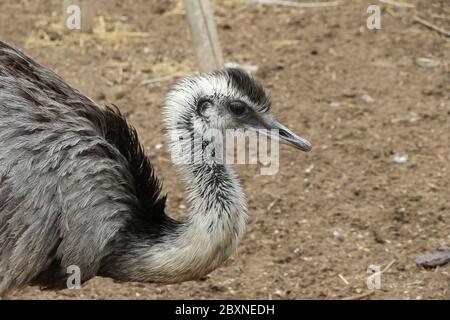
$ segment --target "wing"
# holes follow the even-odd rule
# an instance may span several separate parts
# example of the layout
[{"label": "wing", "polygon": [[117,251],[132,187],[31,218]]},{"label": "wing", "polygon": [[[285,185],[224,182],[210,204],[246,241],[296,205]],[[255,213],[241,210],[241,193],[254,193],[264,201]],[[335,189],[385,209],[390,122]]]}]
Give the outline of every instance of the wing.
[{"label": "wing", "polygon": [[110,253],[121,229],[131,221],[138,220],[150,225],[164,215],[165,198],[160,198],[160,184],[138,140],[136,132],[116,108],[101,109],[91,100],[73,89],[54,73],[38,64],[34,60],[0,41],[0,294],[31,282],[52,287],[64,286],[68,266],[75,265],[80,267],[82,282],[95,276],[103,258]]}]

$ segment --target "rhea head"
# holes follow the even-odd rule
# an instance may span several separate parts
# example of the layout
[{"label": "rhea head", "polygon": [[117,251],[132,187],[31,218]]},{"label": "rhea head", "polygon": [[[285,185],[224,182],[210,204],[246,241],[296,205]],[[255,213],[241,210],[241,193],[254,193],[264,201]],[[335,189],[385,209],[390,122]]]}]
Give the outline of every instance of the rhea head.
[{"label": "rhea head", "polygon": [[[287,144],[303,151],[310,151],[312,147],[307,140],[297,135],[278,121],[271,113],[271,102],[263,87],[249,74],[239,69],[229,68],[224,70],[187,77],[176,84],[167,94],[164,112],[165,123],[169,132],[177,131],[177,137],[184,136],[193,136],[204,137],[209,132],[214,131],[224,132],[230,129],[253,130],[272,139],[277,139],[282,143]],[[174,141],[172,136],[172,148]]]}]

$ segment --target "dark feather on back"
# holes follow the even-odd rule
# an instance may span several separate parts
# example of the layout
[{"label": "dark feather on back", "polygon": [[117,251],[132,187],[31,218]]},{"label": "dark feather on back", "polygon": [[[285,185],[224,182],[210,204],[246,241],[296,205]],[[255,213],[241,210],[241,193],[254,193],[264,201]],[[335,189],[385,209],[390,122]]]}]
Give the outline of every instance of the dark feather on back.
[{"label": "dark feather on back", "polygon": [[19,287],[27,283],[34,283],[49,287],[65,286],[66,266],[78,265],[82,271],[82,282],[97,275],[105,258],[116,253],[113,244],[120,241],[129,230],[142,229],[140,237],[145,236],[145,230],[160,230],[160,225],[168,219],[164,214],[165,197],[160,197],[161,185],[154,173],[153,168],[140,143],[135,129],[130,126],[117,107],[100,108],[93,101],[72,88],[64,80],[23,53],[0,41],[0,294],[11,287]]}]

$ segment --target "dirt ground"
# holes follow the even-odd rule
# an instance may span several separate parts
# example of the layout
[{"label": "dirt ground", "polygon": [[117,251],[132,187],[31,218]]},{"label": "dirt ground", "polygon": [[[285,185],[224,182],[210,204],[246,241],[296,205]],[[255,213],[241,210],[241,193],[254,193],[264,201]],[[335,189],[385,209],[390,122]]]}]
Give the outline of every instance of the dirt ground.
[{"label": "dirt ground", "polygon": [[[213,5],[225,61],[259,66],[255,75],[269,91],[273,101],[273,112],[283,122],[313,143],[313,151],[307,154],[282,146],[279,173],[272,176],[261,176],[257,166],[237,166],[247,194],[250,216],[247,232],[235,256],[222,267],[201,280],[172,285],[117,283],[109,279],[95,278],[78,290],[43,292],[36,288],[28,288],[13,295],[15,299],[339,299],[363,294],[368,299],[450,299],[450,265],[428,270],[415,266],[415,256],[450,245],[450,39],[412,21],[412,16],[417,15],[450,31],[450,4],[447,0],[409,1],[416,8],[401,8],[381,3],[381,30],[366,29],[367,6],[378,1],[341,1],[337,7],[304,9],[243,3],[237,0],[213,1]],[[101,104],[117,104],[137,129],[168,195],[168,213],[179,218],[185,211],[184,192],[165,151],[160,113],[162,97],[174,79],[151,82],[156,78],[183,75],[197,70],[181,0],[95,1],[97,18],[94,33],[89,35],[63,29],[61,1],[2,0],[0,6],[0,39],[24,50],[38,61],[54,70],[75,87]],[[371,291],[367,287],[367,267],[377,265],[383,270],[380,289]]]}]

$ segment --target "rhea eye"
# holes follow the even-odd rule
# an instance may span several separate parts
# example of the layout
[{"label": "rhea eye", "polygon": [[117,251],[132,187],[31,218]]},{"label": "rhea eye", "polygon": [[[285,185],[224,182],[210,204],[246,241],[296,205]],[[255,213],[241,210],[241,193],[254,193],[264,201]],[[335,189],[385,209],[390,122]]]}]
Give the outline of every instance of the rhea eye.
[{"label": "rhea eye", "polygon": [[247,106],[244,103],[237,101],[233,102],[232,101],[229,105],[229,110],[234,114],[239,116],[244,114],[247,110]]}]

